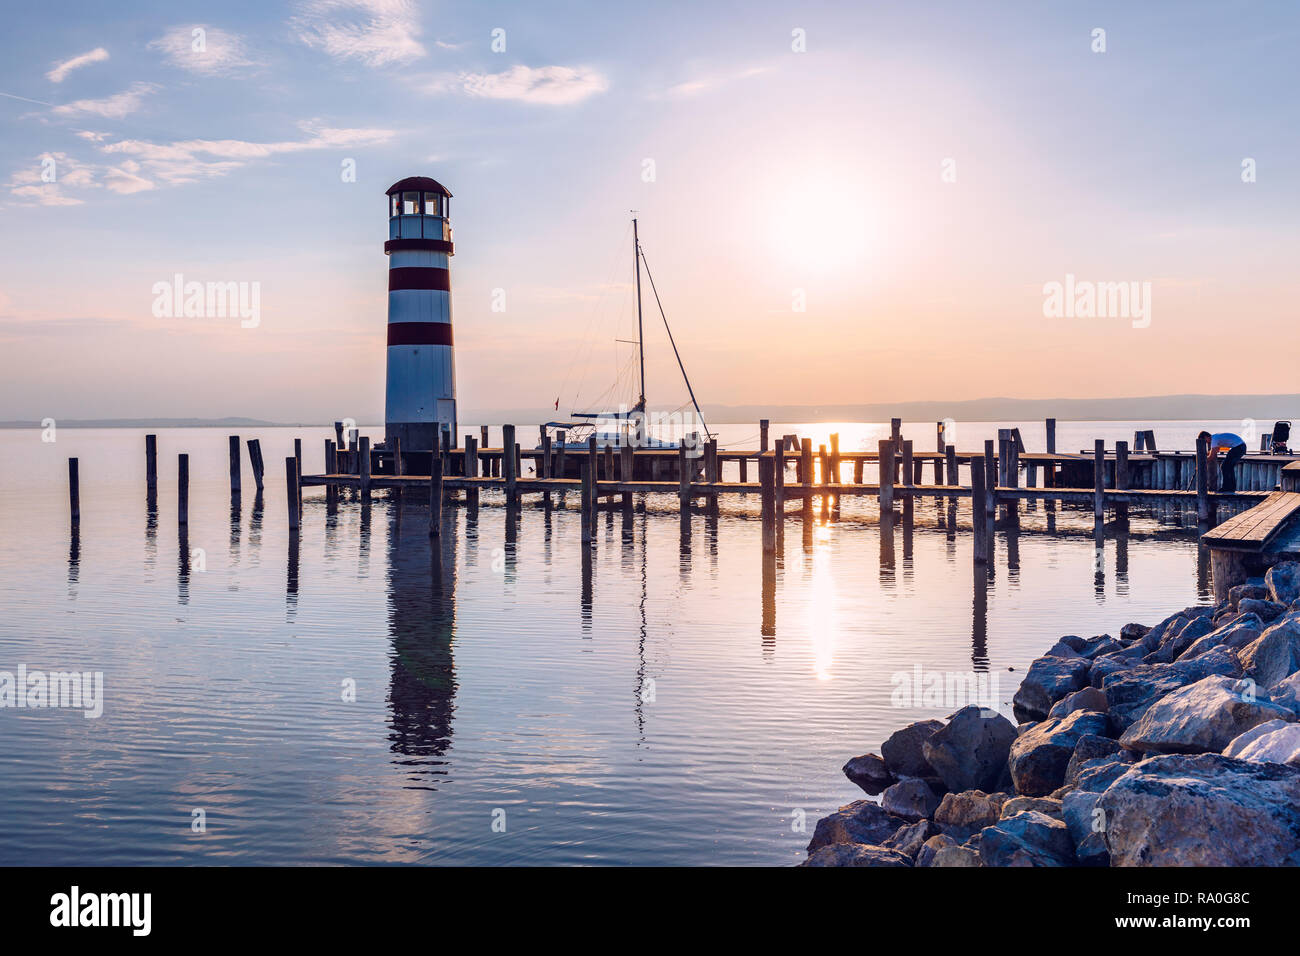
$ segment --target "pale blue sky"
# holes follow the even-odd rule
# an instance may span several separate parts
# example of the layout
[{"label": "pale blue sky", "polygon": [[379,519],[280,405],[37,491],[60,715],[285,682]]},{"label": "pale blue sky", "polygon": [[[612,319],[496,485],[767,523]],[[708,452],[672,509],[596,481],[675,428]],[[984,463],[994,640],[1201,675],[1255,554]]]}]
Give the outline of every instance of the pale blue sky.
[{"label": "pale blue sky", "polygon": [[[452,189],[457,252],[452,264],[460,401],[468,410],[563,405],[600,395],[623,359],[612,339],[628,333],[628,209],[638,208],[646,250],[702,401],[790,403],[1296,390],[1291,334],[1300,171],[1296,97],[1300,11],[1291,3],[485,4],[326,1],[295,3],[87,3],[10,9],[0,46],[0,347],[0,418],[237,414],[284,420],[381,415],[385,315],[384,188],[404,175],[430,174]],[[1153,283],[1153,323],[1044,319],[1042,285],[1065,276]],[[179,272],[191,280],[260,282],[261,324],[153,317],[151,287]],[[650,397],[661,404],[683,400],[665,341],[648,333]],[[1241,183],[1242,158],[1257,160],[1258,182]],[[45,157],[55,158],[58,183],[40,182]],[[191,50],[193,27],[206,29],[207,51]],[[955,160],[956,183],[940,182],[941,162]],[[1106,29],[1106,53],[1090,49],[1095,27]],[[507,312],[490,311],[496,288],[506,290]],[[806,31],[806,53],[792,51],[792,30]],[[808,311],[792,312],[792,290],[804,291]],[[506,51],[492,52],[493,29],[505,29]],[[346,159],[356,160],[357,182],[339,177]],[[655,181],[642,181],[643,160],[654,159]]]}]

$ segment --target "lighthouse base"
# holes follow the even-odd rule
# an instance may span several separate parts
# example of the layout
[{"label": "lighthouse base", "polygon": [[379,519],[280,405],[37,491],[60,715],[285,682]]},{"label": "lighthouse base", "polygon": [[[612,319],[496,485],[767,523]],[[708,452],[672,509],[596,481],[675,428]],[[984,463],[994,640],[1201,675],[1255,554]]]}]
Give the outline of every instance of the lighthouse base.
[{"label": "lighthouse base", "polygon": [[392,449],[394,439],[399,440],[404,454],[408,452],[427,452],[432,450],[435,432],[441,431],[440,447],[457,447],[456,438],[456,422],[443,423],[427,422],[405,423],[387,422],[385,428],[385,439],[388,447]]}]

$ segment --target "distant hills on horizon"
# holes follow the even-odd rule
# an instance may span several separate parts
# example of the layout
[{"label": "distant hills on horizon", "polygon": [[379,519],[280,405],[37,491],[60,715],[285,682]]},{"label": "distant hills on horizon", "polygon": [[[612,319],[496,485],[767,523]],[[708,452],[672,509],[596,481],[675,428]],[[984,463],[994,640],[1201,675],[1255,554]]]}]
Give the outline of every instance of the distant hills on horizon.
[{"label": "distant hills on horizon", "polygon": [[[714,424],[753,423],[762,418],[780,422],[850,421],[884,422],[895,416],[911,422],[953,419],[958,421],[1005,422],[1039,420],[1052,417],[1060,421],[1158,421],[1167,420],[1300,419],[1300,394],[1242,395],[1218,395],[1189,394],[1127,398],[1081,399],[1022,399],[1001,397],[956,401],[917,401],[884,403],[804,405],[703,405],[706,418]],[[56,419],[58,428],[315,427],[331,427],[332,421],[279,422],[243,417],[213,418],[150,418]],[[537,409],[472,410],[463,420],[467,424],[514,422],[521,425],[568,418],[561,413],[539,414]],[[0,421],[1,428],[42,427],[39,420]],[[374,421],[362,421],[368,427],[382,422],[382,416],[373,416]],[[652,412],[672,410],[652,407]]]}]

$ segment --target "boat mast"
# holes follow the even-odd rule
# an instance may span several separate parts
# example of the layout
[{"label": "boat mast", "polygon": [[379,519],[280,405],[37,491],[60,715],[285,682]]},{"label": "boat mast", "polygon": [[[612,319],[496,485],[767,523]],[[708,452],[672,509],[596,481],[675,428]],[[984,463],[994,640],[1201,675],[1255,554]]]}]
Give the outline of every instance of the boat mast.
[{"label": "boat mast", "polygon": [[636,281],[639,363],[639,399],[635,410],[644,412],[646,403],[645,390],[644,341],[642,314],[641,289],[641,265],[637,218],[632,219],[634,239],[634,262]]}]

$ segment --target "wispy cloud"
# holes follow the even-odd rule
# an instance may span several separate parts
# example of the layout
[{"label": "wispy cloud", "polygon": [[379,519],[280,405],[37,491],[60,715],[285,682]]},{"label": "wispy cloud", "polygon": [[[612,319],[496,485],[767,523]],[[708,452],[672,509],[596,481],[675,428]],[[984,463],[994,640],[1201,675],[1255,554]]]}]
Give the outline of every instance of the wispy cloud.
[{"label": "wispy cloud", "polygon": [[669,97],[689,97],[712,90],[729,83],[759,75],[767,72],[767,67],[757,66],[727,72],[706,74],[674,85],[668,88],[663,95]]},{"label": "wispy cloud", "polygon": [[608,80],[603,74],[591,68],[559,66],[532,67],[517,65],[499,73],[462,73],[458,75],[437,77],[426,84],[425,91],[433,93],[458,91],[471,96],[493,99],[514,100],[533,104],[564,105],[576,103],[608,89]]},{"label": "wispy cloud", "polygon": [[410,0],[304,0],[297,5],[298,12],[289,22],[301,42],[341,59],[357,59],[372,67],[411,62],[428,54],[420,38],[422,31],[416,4]]},{"label": "wispy cloud", "polygon": [[7,185],[12,195],[27,203],[49,206],[69,206],[82,204],[83,200],[70,193],[74,190],[78,191],[96,187],[93,165],[85,164],[63,152],[45,152],[36,157],[34,162],[15,171]]},{"label": "wispy cloud", "polygon": [[109,59],[109,52],[101,46],[90,51],[57,63],[53,67],[46,75],[47,79],[55,83],[61,83],[69,73],[79,68]]},{"label": "wispy cloud", "polygon": [[251,65],[243,38],[239,35],[214,27],[202,25],[174,26],[149,44],[149,48],[162,52],[167,62],[173,66],[204,76],[230,75]]},{"label": "wispy cloud", "polygon": [[156,91],[159,87],[152,83],[137,82],[125,91],[100,99],[83,99],[53,107],[54,114],[67,116],[85,114],[90,114],[112,119],[122,119],[140,108],[144,97]]}]

